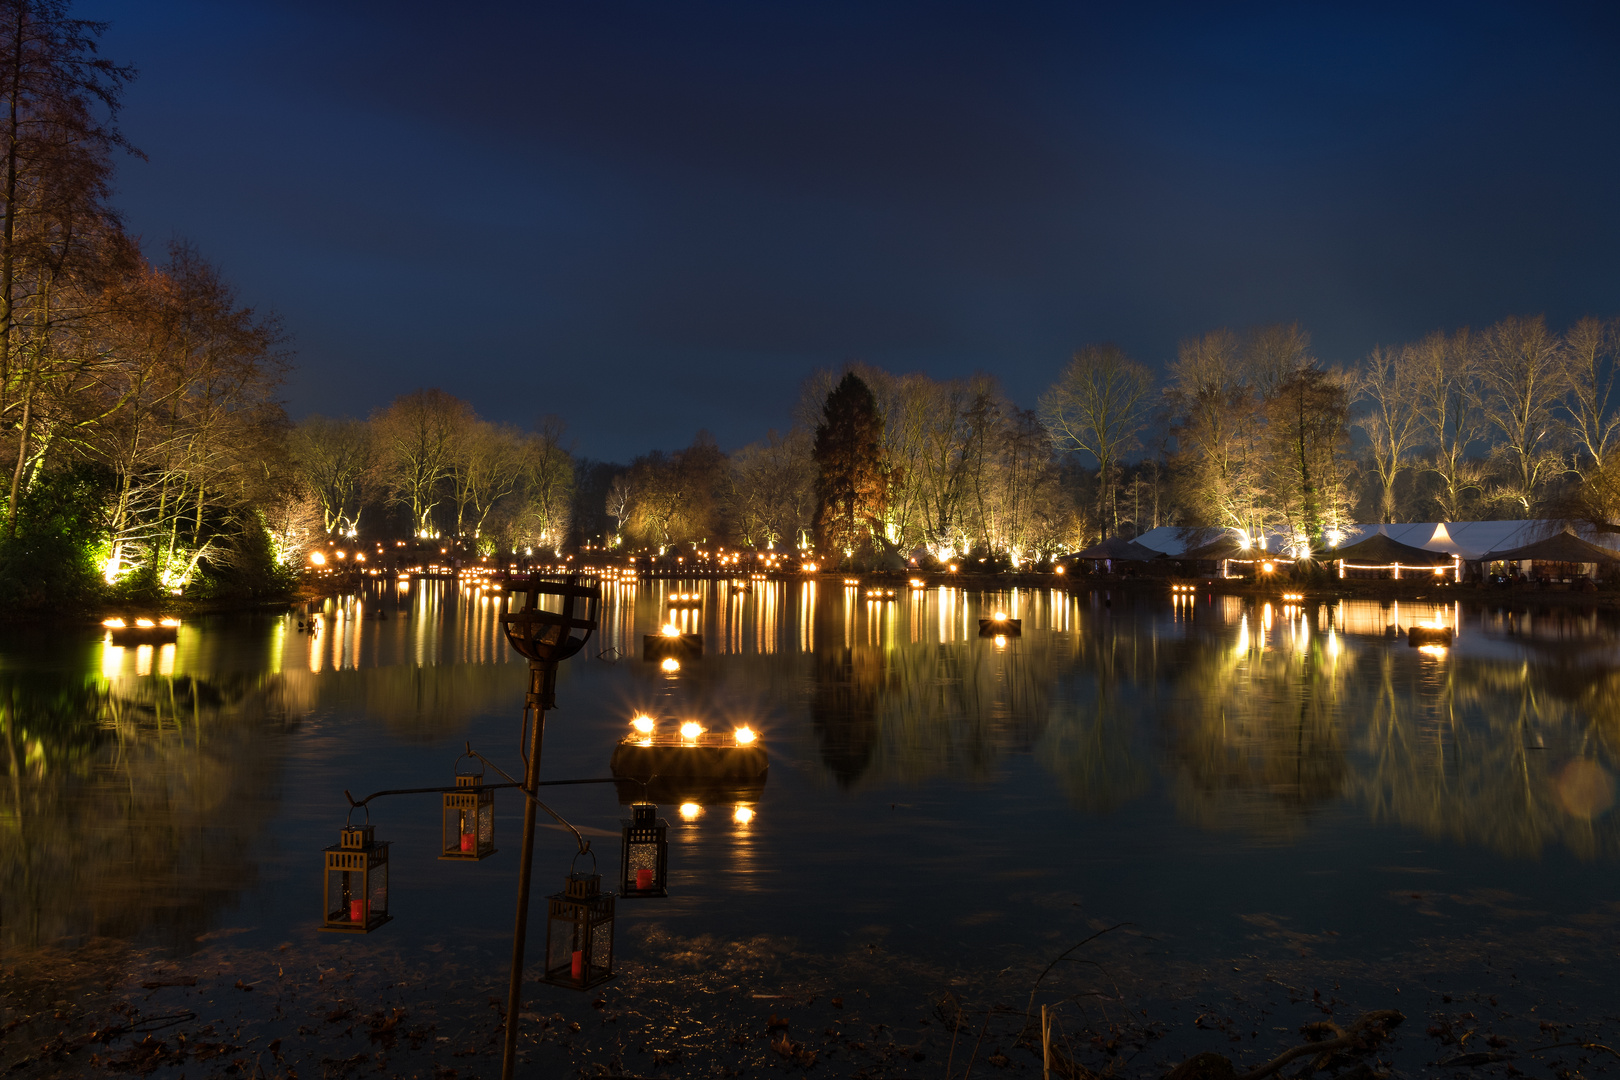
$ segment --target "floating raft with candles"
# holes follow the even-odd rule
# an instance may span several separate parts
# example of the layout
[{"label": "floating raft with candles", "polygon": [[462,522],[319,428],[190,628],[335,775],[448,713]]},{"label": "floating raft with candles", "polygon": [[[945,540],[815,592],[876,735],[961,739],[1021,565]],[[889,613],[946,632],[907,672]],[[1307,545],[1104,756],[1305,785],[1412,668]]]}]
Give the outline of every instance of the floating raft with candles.
[{"label": "floating raft with candles", "polygon": [[643,659],[649,661],[672,657],[676,659],[701,658],[703,651],[703,639],[700,633],[683,633],[675,635],[660,633],[644,635]]},{"label": "floating raft with candles", "polygon": [[1451,646],[1453,638],[1453,627],[1444,627],[1411,626],[1407,630],[1407,637],[1408,645],[1412,647],[1419,647],[1431,645]]},{"label": "floating raft with candles", "polygon": [[1002,618],[982,618],[978,620],[979,636],[989,638],[998,637],[1021,637],[1021,618]]},{"label": "floating raft with candles", "polygon": [[616,746],[610,761],[611,773],[622,798],[648,798],[655,802],[702,801],[712,802],[756,798],[763,791],[769,768],[768,753],[745,727],[737,731],[709,732],[687,735],[659,732],[629,735]]},{"label": "floating raft with candles", "polygon": [[171,643],[177,640],[180,620],[173,618],[152,619],[148,618],[110,618],[102,621],[111,643],[116,646]]}]

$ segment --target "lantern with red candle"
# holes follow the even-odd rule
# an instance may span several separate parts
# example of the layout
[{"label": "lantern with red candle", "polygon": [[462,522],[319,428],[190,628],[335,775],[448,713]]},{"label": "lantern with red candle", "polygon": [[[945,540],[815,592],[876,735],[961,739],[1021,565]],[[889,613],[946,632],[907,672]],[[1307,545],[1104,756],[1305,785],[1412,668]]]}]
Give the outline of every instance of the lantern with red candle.
[{"label": "lantern with red candle", "polygon": [[632,819],[621,819],[622,829],[620,895],[625,898],[658,898],[667,896],[668,823],[657,816],[657,806],[649,802],[631,803]]},{"label": "lantern with red candle", "polygon": [[358,828],[348,824],[341,830],[339,843],[324,850],[324,919],[321,930],[354,933],[369,933],[391,920],[388,908],[388,842],[375,841],[373,827],[368,823]]},{"label": "lantern with red candle", "polygon": [[458,761],[454,779],[456,791],[443,793],[443,827],[440,859],[458,861],[477,861],[496,853],[493,838],[493,791],[484,788],[482,767],[475,771],[463,771],[459,763],[470,755],[463,755]]},{"label": "lantern with red candle", "polygon": [[601,891],[601,876],[592,867],[591,873],[570,871],[563,892],[548,897],[548,921],[545,972],[542,981],[563,988],[586,990],[614,978],[613,961],[615,896]]}]

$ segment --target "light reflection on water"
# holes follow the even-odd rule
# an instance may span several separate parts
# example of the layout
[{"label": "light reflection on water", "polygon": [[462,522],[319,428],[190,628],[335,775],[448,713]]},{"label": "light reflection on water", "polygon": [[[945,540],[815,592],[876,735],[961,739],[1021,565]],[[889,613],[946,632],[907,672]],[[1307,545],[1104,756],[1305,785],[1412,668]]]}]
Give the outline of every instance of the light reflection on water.
[{"label": "light reflection on water", "polygon": [[[1570,608],[1510,613],[1446,603],[1268,603],[1198,594],[1153,601],[1042,590],[901,589],[888,601],[833,581],[753,582],[746,593],[716,583],[649,581],[606,585],[600,636],[564,669],[546,737],[547,777],[600,777],[633,712],[696,717],[715,729],[751,724],[773,758],[766,788],[745,800],[672,808],[672,900],[625,905],[625,919],[664,919],[697,933],[781,932],[836,941],[859,925],[925,951],[973,940],[1032,940],[1062,913],[1131,920],[1176,940],[1241,943],[1245,911],[1378,940],[1418,932],[1417,915],[1388,901],[1406,866],[1440,874],[1451,891],[1503,889],[1569,919],[1614,900],[1604,884],[1620,854],[1614,812],[1620,627],[1613,614]],[[10,944],[104,935],[154,941],[182,952],[214,926],[244,926],[267,942],[314,939],[316,854],[343,821],[342,792],[439,784],[465,741],[514,769],[525,672],[498,629],[506,596],[420,581],[371,589],[283,617],[217,617],[187,622],[174,645],[122,648],[76,633],[8,642],[0,653],[0,704],[7,778],[0,804],[0,934]],[[508,927],[517,804],[497,798],[500,857],[450,875],[434,862],[436,810],[422,798],[377,803],[379,834],[395,842],[395,921],[385,933],[500,937]],[[556,801],[614,864],[621,794],[609,786],[573,789]],[[641,660],[641,638],[670,620],[705,635],[705,657],[670,673]],[[978,637],[978,618],[998,608],[1023,621],[1023,635],[1000,643]],[[548,833],[538,862],[542,894],[568,861],[565,837]],[[1453,627],[1450,648],[1408,649],[1402,634],[1409,625]],[[670,592],[700,590],[701,608],[670,610]]]}]

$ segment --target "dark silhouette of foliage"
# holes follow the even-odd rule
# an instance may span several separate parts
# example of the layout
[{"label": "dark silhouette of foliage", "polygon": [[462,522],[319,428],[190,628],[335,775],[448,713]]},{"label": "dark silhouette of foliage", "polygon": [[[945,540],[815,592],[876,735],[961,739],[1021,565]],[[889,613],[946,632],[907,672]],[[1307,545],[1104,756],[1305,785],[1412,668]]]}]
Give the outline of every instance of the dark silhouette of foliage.
[{"label": "dark silhouette of foliage", "polygon": [[828,395],[814,439],[813,458],[817,468],[817,501],[816,528],[818,548],[827,553],[841,552],[848,556],[869,546],[875,534],[881,534],[887,487],[883,458],[883,421],[870,387],[858,376],[850,371]]}]

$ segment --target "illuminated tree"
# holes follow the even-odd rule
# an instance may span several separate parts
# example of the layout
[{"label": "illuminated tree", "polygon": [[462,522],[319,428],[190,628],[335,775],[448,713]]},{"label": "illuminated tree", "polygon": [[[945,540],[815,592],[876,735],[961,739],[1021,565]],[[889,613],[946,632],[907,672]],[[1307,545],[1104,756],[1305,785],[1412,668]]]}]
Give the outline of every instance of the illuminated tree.
[{"label": "illuminated tree", "polygon": [[458,440],[472,425],[476,418],[469,404],[439,389],[423,389],[398,397],[388,408],[373,415],[371,423],[376,437],[382,475],[393,500],[409,509],[416,536],[436,536],[433,512],[446,493],[445,488],[454,467]]},{"label": "illuminated tree", "polygon": [[371,429],[365,422],[346,418],[333,419],[312,413],[289,432],[288,449],[305,483],[318,500],[325,533],[336,534],[357,530],[364,502],[376,462]]},{"label": "illuminated tree", "polygon": [[1400,474],[1410,468],[1410,458],[1423,436],[1423,424],[1417,398],[1417,381],[1419,366],[1414,359],[1411,346],[1398,350],[1377,347],[1370,356],[1359,387],[1359,396],[1368,403],[1368,410],[1355,421],[1368,437],[1373,465],[1380,484],[1379,521],[1395,522],[1395,486]]},{"label": "illuminated tree", "polygon": [[122,89],[135,72],[97,55],[97,44],[106,24],[69,18],[62,0],[3,0],[0,4],[0,196],[0,419],[16,433],[7,516],[7,536],[14,535],[18,502],[27,469],[43,456],[35,430],[42,423],[40,398],[48,383],[61,381],[60,361],[71,369],[85,358],[70,346],[62,357],[60,333],[75,320],[72,310],[103,266],[109,232],[116,247],[120,239],[114,215],[106,206],[111,174],[110,152],[127,144],[114,124]]},{"label": "illuminated tree", "polygon": [[812,454],[817,470],[816,492],[817,498],[816,531],[818,548],[825,552],[841,552],[847,557],[868,546],[875,535],[881,535],[886,500],[887,480],[883,459],[883,421],[870,387],[858,376],[850,371],[827,396],[815,435]]},{"label": "illuminated tree", "polygon": [[1087,346],[1076,353],[1058,380],[1040,399],[1041,414],[1054,442],[1060,450],[1088,454],[1098,463],[1098,514],[1105,531],[1118,532],[1117,474],[1122,456],[1136,445],[1137,438],[1148,422],[1152,403],[1153,373],[1112,344]]},{"label": "illuminated tree", "polygon": [[1486,392],[1483,396],[1485,416],[1502,437],[1492,453],[1502,467],[1497,499],[1510,503],[1522,516],[1529,516],[1539,502],[1545,483],[1561,471],[1560,430],[1553,408],[1568,389],[1567,356],[1562,342],[1539,317],[1504,319],[1482,335],[1480,377]]}]

